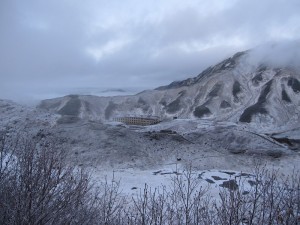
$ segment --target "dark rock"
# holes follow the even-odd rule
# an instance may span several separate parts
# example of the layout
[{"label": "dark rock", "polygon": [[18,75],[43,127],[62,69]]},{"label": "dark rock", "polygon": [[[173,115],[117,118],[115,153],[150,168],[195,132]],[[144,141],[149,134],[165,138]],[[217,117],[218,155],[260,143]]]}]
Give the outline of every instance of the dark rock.
[{"label": "dark rock", "polygon": [[206,115],[210,115],[211,113],[211,112],[208,107],[201,105],[203,106],[200,106],[196,107],[193,113],[194,115],[195,116],[199,118],[200,118]]},{"label": "dark rock", "polygon": [[229,175],[233,175],[237,173],[236,172],[232,172],[224,171],[219,171],[221,172]]},{"label": "dark rock", "polygon": [[209,183],[211,184],[215,183],[213,180],[206,178],[208,179],[204,179]]},{"label": "dark rock", "polygon": [[213,179],[218,181],[219,180],[228,180],[226,178],[222,178],[218,176],[212,176]]},{"label": "dark rock", "polygon": [[225,181],[221,184],[219,186],[232,190],[236,190],[238,189],[238,185],[236,181],[234,180],[228,180],[230,181]]}]

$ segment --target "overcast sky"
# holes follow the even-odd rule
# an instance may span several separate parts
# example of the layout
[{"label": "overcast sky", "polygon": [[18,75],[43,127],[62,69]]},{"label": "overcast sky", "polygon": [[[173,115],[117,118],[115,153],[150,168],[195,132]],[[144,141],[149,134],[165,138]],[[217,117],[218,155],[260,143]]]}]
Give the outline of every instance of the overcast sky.
[{"label": "overcast sky", "polygon": [[229,56],[237,51],[245,50],[267,42],[294,40],[300,40],[300,0],[153,0],[149,1],[135,0],[0,0],[0,98],[18,98],[27,95],[45,94],[65,89],[92,87],[97,88],[152,88],[197,75],[205,68]]}]

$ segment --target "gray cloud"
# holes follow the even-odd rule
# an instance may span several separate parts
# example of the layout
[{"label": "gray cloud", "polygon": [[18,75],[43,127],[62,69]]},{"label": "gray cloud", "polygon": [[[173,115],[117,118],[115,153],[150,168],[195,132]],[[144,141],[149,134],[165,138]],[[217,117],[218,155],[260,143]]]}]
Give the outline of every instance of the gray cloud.
[{"label": "gray cloud", "polygon": [[259,46],[251,51],[249,57],[250,62],[251,62],[255,65],[263,63],[264,64],[277,67],[285,67],[296,68],[300,69],[300,40],[298,41],[290,41],[280,42],[280,44],[276,43],[270,43]]},{"label": "gray cloud", "polygon": [[244,50],[264,43],[300,40],[300,4],[298,0],[268,0],[264,1],[252,0],[219,1],[215,0],[209,1],[189,0],[185,1],[173,0],[144,2],[136,0],[113,1],[100,1],[94,0],[80,1],[58,0],[46,1],[30,0],[26,1],[18,0],[2,0],[0,4],[0,25],[1,29],[0,48],[0,98],[20,98],[20,96],[41,94],[40,98],[58,90],[86,87],[97,87],[101,88],[116,87],[132,87],[151,88],[196,75],[209,66],[238,51]]}]

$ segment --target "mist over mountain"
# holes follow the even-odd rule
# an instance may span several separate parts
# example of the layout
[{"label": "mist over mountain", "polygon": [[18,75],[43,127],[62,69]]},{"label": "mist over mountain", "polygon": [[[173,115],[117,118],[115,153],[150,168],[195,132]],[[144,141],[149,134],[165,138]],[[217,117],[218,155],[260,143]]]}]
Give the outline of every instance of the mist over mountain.
[{"label": "mist over mountain", "polygon": [[[286,178],[294,169],[299,170],[300,132],[300,75],[300,71],[295,61],[286,59],[296,59],[298,52],[286,53],[274,61],[274,53],[279,51],[277,46],[270,46],[263,51],[256,49],[239,52],[215,65],[209,67],[196,76],[162,86],[152,90],[146,90],[134,95],[116,96],[100,96],[75,94],[41,101],[38,106],[23,106],[7,100],[0,100],[0,131],[8,141],[18,136],[37,141],[37,146],[50,141],[52,149],[61,149],[65,156],[65,164],[90,170],[92,179],[101,185],[107,181],[107,177],[111,175],[113,180],[118,179],[126,196],[139,196],[145,183],[155,189],[160,183],[169,184],[171,178],[180,177],[183,171],[192,167],[201,185],[213,184],[210,192],[217,198],[219,191],[228,187],[228,182],[235,183],[235,189],[243,188],[230,177],[240,171],[247,176],[259,165],[263,165],[267,168],[278,169],[275,174],[283,174]],[[157,116],[161,121],[157,124],[147,126],[131,125],[114,121],[115,118],[126,116],[149,117]],[[123,89],[108,89],[107,91],[120,92],[124,94]]]},{"label": "mist over mountain", "polygon": [[208,1],[190,0],[139,1],[135,0],[112,1],[94,0],[78,1],[1,0],[0,6],[0,224],[152,224],[299,224],[300,178],[300,0],[212,0]]},{"label": "mist over mountain", "polygon": [[299,121],[300,89],[300,71],[297,62],[299,58],[299,42],[292,43],[272,44],[258,47],[252,50],[237,53],[217,64],[208,68],[195,77],[180,81],[176,81],[166,86],[159,87],[154,90],[145,91],[133,96],[100,97],[92,96],[72,96],[42,101],[40,107],[59,113],[64,116],[69,107],[75,107],[78,118],[85,118],[104,121],[109,121],[116,117],[127,115],[146,116],[158,116],[163,119],[174,118],[207,119],[217,121],[223,121],[240,122],[271,129],[285,125],[292,125]]},{"label": "mist over mountain", "polygon": [[251,52],[249,56],[249,60],[251,63],[255,65],[260,64],[264,64],[274,68],[287,67],[294,68],[299,70],[300,66],[300,40],[296,40],[294,41],[287,41],[275,42],[262,45],[259,46],[251,50]]}]

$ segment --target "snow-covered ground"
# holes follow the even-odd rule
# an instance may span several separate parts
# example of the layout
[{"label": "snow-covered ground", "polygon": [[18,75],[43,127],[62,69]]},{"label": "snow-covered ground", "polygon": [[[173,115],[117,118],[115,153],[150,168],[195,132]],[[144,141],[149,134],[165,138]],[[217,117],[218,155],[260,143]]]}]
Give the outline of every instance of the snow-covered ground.
[{"label": "snow-covered ground", "polygon": [[[44,110],[21,106],[8,101],[0,100],[0,123],[7,135],[23,131],[25,135],[42,137],[51,141],[55,140],[55,144],[66,152],[68,161],[74,165],[92,169],[94,181],[102,183],[106,176],[108,181],[113,179],[121,182],[121,187],[123,192],[130,195],[137,195],[144,187],[146,183],[151,188],[172,186],[172,180],[181,174],[192,163],[194,175],[203,186],[209,185],[211,193],[218,193],[224,182],[237,179],[236,183],[243,182],[249,188],[251,176],[239,176],[240,171],[251,174],[256,162],[267,164],[268,168],[278,169],[284,174],[289,174],[293,169],[300,170],[300,162],[299,149],[292,150],[284,143],[279,143],[266,134],[258,133],[253,129],[243,124],[221,121],[222,122],[200,119],[177,119],[164,121],[158,124],[144,127],[138,126],[129,126],[114,122],[102,123],[98,121],[86,120],[63,124],[56,122],[61,116]],[[299,129],[292,129],[274,136],[281,138],[288,136],[299,140]]]},{"label": "snow-covered ground", "polygon": [[[119,182],[121,195],[134,197],[139,196],[144,190],[146,185],[148,190],[154,191],[156,189],[163,190],[163,189],[167,191],[174,188],[174,182],[178,177],[186,182],[186,176],[188,172],[182,164],[170,164],[164,166],[157,170],[143,170],[131,168],[109,171],[101,169],[94,169],[92,173],[92,178],[94,182],[99,185],[107,181],[108,183],[113,182]],[[198,180],[198,189],[202,188],[202,189],[206,190],[208,195],[218,199],[220,191],[223,189],[230,190],[235,190],[240,189],[244,195],[252,191],[257,183],[256,177],[253,172],[247,172],[221,169],[213,169],[211,170],[192,170],[191,175],[192,179]]]}]

